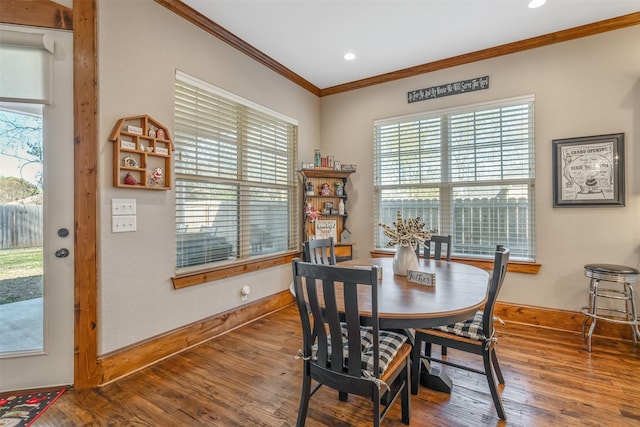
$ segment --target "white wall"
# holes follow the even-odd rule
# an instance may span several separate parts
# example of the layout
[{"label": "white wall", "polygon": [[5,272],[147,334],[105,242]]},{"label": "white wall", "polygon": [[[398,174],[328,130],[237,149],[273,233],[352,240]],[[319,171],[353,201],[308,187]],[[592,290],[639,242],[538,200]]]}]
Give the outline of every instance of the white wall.
[{"label": "white wall", "polygon": [[[352,231],[356,257],[368,257],[373,247],[373,202],[372,198],[373,120],[378,119],[529,94],[535,94],[537,262],[542,264],[539,275],[509,274],[500,295],[501,301],[544,307],[577,310],[586,303],[587,280],[583,275],[583,265],[595,262],[616,263],[640,268],[640,198],[639,171],[632,166],[640,162],[640,150],[636,149],[636,137],[640,132],[640,25],[629,28],[431,73],[345,93],[321,98],[322,155],[329,154],[345,163],[357,163],[357,173],[352,175],[351,188],[347,186],[349,219],[347,226]],[[626,207],[552,208],[552,139],[614,133],[625,132],[626,168]],[[476,92],[408,104],[405,97],[409,91],[486,75],[490,75],[490,89]]]},{"label": "white wall", "polygon": [[[117,119],[127,116],[147,114],[173,130],[175,69],[179,69],[228,91],[299,120],[300,158],[310,158],[315,147],[319,145],[319,102],[318,98],[150,0],[124,1],[98,0],[99,99],[99,204],[100,224],[98,252],[99,260],[99,354],[104,354],[241,305],[240,288],[245,285],[252,286],[248,303],[288,288],[292,276],[288,265],[179,290],[174,289],[170,279],[175,273],[175,212],[174,191],[156,191],[113,188],[112,183],[112,143],[108,139]],[[133,233],[111,233],[111,201],[114,197],[137,200],[137,231]]]}]

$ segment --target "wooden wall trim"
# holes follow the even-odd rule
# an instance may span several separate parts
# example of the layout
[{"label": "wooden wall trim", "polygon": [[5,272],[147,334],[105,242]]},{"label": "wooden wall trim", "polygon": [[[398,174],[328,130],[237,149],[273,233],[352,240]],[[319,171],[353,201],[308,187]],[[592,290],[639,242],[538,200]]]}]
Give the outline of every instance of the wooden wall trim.
[{"label": "wooden wall trim", "polygon": [[[293,304],[294,300],[289,291],[282,291],[243,307],[213,316],[117,351],[102,357],[98,360],[99,368],[102,375],[98,385],[103,386],[125,376],[194,347],[223,334],[231,331]],[[568,331],[580,334],[584,316],[578,312],[529,306],[525,306],[497,302],[494,314],[505,321],[506,325],[499,328],[508,331],[509,323],[525,324],[530,326]],[[598,322],[594,335],[627,340],[631,340],[630,327],[607,322]]]},{"label": "wooden wall trim", "polygon": [[[538,274],[541,267],[540,263],[526,262],[510,261],[507,268],[509,272],[528,274]],[[452,257],[451,260],[457,262],[478,267],[487,270],[492,270],[493,266],[493,260],[461,258]],[[395,253],[384,251],[374,251],[376,250],[370,252],[372,258],[393,257]]]},{"label": "wooden wall trim", "polygon": [[256,301],[243,307],[213,316],[126,348],[100,358],[98,362],[102,376],[99,382],[101,386],[169,357],[194,347],[220,335],[240,327],[292,304],[294,300],[290,292],[286,290]]},{"label": "wooden wall trim", "polygon": [[301,257],[301,252],[296,252],[267,258],[217,267],[210,270],[177,276],[171,279],[175,289],[179,289],[243,274],[277,266],[287,264],[291,264],[292,260],[297,257]]},{"label": "wooden wall trim", "polygon": [[[506,322],[506,325],[498,327],[508,329],[509,322],[544,328],[562,330],[581,334],[582,330],[582,323],[585,317],[581,312],[522,305],[518,305],[507,303],[497,302],[495,307],[494,314]],[[631,328],[627,325],[603,321],[598,321],[593,335],[617,339],[632,340]],[[585,295],[585,305],[586,303],[586,293]]]},{"label": "wooden wall trim", "polygon": [[96,0],[74,0],[73,14],[74,30],[73,44],[74,58],[74,188],[75,246],[74,253],[75,295],[74,300],[75,324],[74,387],[79,388],[89,388],[98,385],[99,375],[97,361],[97,246],[98,238],[97,234],[98,214],[97,208],[98,190],[97,164],[99,155],[98,145],[97,88],[97,23]]},{"label": "wooden wall trim", "polygon": [[320,90],[321,97],[345,92],[418,75],[479,61],[563,42],[579,38],[640,24],[640,12],[631,14],[548,34],[490,48],[416,66],[364,79],[326,88]]},{"label": "wooden wall trim", "polygon": [[66,7],[48,0],[0,0],[0,22],[10,24],[14,24],[63,30],[73,30],[73,22],[72,9]]},{"label": "wooden wall trim", "polygon": [[158,3],[188,21],[228,44],[241,52],[291,81],[306,90],[317,96],[320,96],[320,89],[305,79],[271,58],[262,52],[195,10],[178,0],[154,0]]}]

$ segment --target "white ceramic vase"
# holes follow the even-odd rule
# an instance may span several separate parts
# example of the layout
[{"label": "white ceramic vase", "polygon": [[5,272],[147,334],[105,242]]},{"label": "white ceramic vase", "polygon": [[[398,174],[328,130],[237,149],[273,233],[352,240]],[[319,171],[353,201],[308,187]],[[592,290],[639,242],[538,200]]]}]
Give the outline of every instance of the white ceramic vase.
[{"label": "white ceramic vase", "polygon": [[411,269],[414,270],[418,268],[418,258],[414,249],[412,246],[396,246],[396,251],[393,260],[393,271],[395,275],[406,276],[407,274],[407,270]]}]

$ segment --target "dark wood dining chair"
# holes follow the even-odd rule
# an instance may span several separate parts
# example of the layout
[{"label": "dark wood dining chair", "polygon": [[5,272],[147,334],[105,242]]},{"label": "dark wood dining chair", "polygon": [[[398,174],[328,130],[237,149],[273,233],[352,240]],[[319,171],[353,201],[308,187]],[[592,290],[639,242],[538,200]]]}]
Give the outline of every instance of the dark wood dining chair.
[{"label": "dark wood dining chair", "polygon": [[[451,251],[452,235],[431,235],[430,240],[423,242],[424,249],[423,254],[424,259],[430,259],[433,248],[433,258],[436,260],[442,260],[443,246],[445,247],[445,257],[446,261],[451,261]],[[443,346],[441,349],[441,354],[446,357],[447,354],[447,348]],[[414,383],[414,390],[416,386]]]},{"label": "dark wood dining chair", "polygon": [[330,237],[325,239],[317,239],[304,242],[304,251],[305,261],[310,263],[330,265],[335,265],[336,263],[334,244],[333,238]]},{"label": "dark wood dining chair", "polygon": [[[505,383],[494,348],[498,340],[494,337],[493,318],[495,303],[506,274],[510,254],[510,250],[499,245],[495,253],[494,266],[488,292],[488,298],[483,310],[477,311],[474,316],[463,322],[431,329],[416,329],[414,345],[418,351],[425,342],[425,350],[423,354],[415,350],[412,361],[414,366],[413,375],[414,386],[413,391],[417,393],[417,387],[420,376],[420,358],[446,365],[485,375],[487,379],[492,398],[499,418],[506,420],[506,415],[496,383],[496,378],[501,385]],[[431,356],[431,344],[437,344],[446,347],[483,356],[484,370],[479,370],[472,367],[437,358]]]},{"label": "dark wood dining chair", "polygon": [[[397,397],[401,396],[402,423],[410,423],[410,359],[411,347],[405,335],[379,329],[377,266],[370,269],[342,267],[308,263],[296,259],[292,262],[296,300],[301,320],[303,336],[303,346],[298,355],[303,361],[303,380],[297,424],[300,427],[305,425],[310,399],[323,384],[337,390],[344,399],[350,394],[368,397],[373,401],[373,425],[378,426]],[[363,299],[358,297],[358,287],[368,286],[371,311],[370,326],[362,326],[360,322],[362,313],[360,309]],[[325,411],[327,401],[318,406],[318,411]],[[317,382],[312,389],[312,380]]]},{"label": "dark wood dining chair", "polygon": [[433,258],[437,260],[442,260],[443,246],[445,246],[445,257],[446,261],[451,261],[451,254],[452,246],[451,248],[452,236],[450,235],[431,235],[430,240],[423,243],[424,249],[423,255],[425,259],[431,258],[431,253],[433,248]]}]

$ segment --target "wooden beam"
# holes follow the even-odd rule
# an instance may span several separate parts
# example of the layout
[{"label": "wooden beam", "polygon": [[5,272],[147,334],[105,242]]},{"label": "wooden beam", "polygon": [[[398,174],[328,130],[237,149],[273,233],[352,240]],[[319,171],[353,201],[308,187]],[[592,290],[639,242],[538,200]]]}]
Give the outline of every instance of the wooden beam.
[{"label": "wooden beam", "polygon": [[0,0],[0,22],[5,23],[40,27],[63,30],[73,30],[73,23],[72,10],[62,5],[46,0]]},{"label": "wooden beam", "polygon": [[97,84],[97,23],[96,0],[74,0],[73,14],[74,30],[74,182],[75,251],[75,295],[74,299],[75,317],[75,349],[74,366],[75,376],[74,387],[79,388],[87,388],[96,386],[100,377],[97,362],[97,334],[98,330],[97,309],[97,233],[98,213],[97,209],[98,187],[97,165],[99,153],[98,147]]}]

